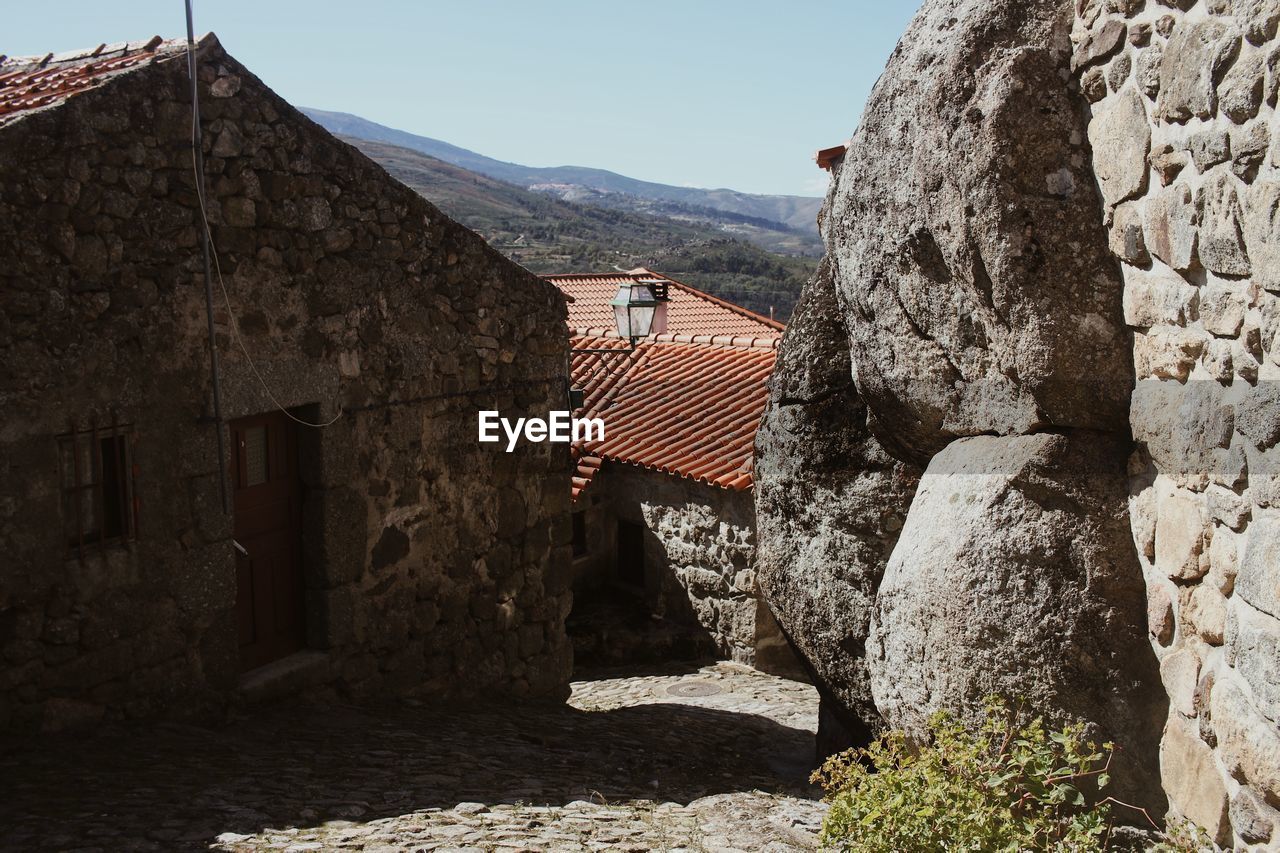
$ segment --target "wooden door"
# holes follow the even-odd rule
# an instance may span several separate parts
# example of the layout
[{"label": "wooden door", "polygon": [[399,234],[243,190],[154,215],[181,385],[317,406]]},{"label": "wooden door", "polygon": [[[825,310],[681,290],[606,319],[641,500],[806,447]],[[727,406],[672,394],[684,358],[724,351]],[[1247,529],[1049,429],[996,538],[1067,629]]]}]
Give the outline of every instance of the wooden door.
[{"label": "wooden door", "polygon": [[235,420],[231,425],[233,447],[234,531],[237,571],[237,601],[241,670],[253,669],[304,648],[305,639],[301,553],[301,491],[297,472],[296,427],[282,412]]}]

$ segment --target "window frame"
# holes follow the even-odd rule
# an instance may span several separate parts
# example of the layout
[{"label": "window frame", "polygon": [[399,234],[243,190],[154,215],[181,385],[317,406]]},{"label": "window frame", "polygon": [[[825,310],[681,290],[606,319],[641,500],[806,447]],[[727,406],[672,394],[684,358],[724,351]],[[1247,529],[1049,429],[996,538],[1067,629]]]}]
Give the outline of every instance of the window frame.
[{"label": "window frame", "polygon": [[[139,510],[136,483],[137,467],[134,461],[136,429],[121,423],[113,410],[107,424],[101,426],[96,413],[90,414],[88,428],[80,427],[75,417],[69,418],[69,431],[57,436],[59,467],[59,493],[63,526],[63,539],[73,555],[83,564],[87,552],[94,548],[103,553],[110,547],[122,547],[131,551],[138,537]],[[92,522],[86,530],[85,494]],[[83,469],[82,454],[86,450],[88,457],[88,472]],[[113,514],[118,523],[115,529],[107,523]],[[112,484],[107,482],[108,469],[114,472]],[[108,468],[107,452],[112,456]]]}]

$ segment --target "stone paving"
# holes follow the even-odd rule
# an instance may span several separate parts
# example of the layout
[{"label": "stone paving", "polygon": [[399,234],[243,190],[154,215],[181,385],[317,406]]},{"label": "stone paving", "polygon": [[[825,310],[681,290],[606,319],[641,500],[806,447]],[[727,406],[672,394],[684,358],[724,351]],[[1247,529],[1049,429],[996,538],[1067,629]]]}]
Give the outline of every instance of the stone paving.
[{"label": "stone paving", "polygon": [[608,673],[576,682],[570,704],[438,709],[406,703],[375,707],[287,705],[260,711],[215,730],[171,724],[105,728],[90,737],[5,742],[0,758],[0,846],[13,849],[128,850],[689,850],[787,851],[813,849],[824,808],[809,783],[818,700],[811,686],[774,678],[730,663],[642,673]]}]

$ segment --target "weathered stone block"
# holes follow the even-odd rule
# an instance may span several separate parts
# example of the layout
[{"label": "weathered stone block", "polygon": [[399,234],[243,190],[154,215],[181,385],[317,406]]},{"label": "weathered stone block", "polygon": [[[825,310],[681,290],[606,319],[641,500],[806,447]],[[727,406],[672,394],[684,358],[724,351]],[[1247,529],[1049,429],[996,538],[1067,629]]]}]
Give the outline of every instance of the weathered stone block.
[{"label": "weathered stone block", "polygon": [[1205,830],[1216,843],[1223,844],[1229,842],[1231,830],[1228,812],[1227,790],[1214,761],[1212,751],[1179,720],[1171,718],[1165,729],[1160,748],[1161,779],[1172,806],[1180,814]]},{"label": "weathered stone block", "polygon": [[[1261,181],[1250,187],[1245,194],[1244,223],[1244,237],[1254,272],[1254,279],[1258,285],[1272,291],[1280,291],[1280,183],[1273,181]],[[1280,133],[1275,138],[1280,144]]]},{"label": "weathered stone block", "polygon": [[1157,110],[1158,117],[1167,121],[1184,122],[1193,117],[1211,119],[1217,108],[1217,83],[1238,51],[1239,38],[1227,24],[1211,20],[1183,19],[1176,24],[1161,63],[1161,82]]},{"label": "weathered stone block", "polygon": [[1150,256],[1146,248],[1142,228],[1141,212],[1135,204],[1127,203],[1121,205],[1115,210],[1110,235],[1110,247],[1112,252],[1122,260],[1130,264],[1144,266],[1150,263]]},{"label": "weathered stone block", "polygon": [[1200,559],[1205,544],[1205,524],[1200,512],[1199,502],[1194,496],[1184,493],[1175,492],[1160,496],[1157,511],[1156,542],[1156,567],[1168,577],[1180,580],[1194,580],[1203,576],[1207,569]]},{"label": "weathered stone block", "polygon": [[1226,129],[1211,127],[1193,134],[1188,138],[1188,150],[1197,169],[1202,173],[1207,171],[1214,166],[1227,161],[1231,159],[1230,137]]},{"label": "weathered stone block", "polygon": [[1236,180],[1229,174],[1221,173],[1205,184],[1201,191],[1204,199],[1199,203],[1202,213],[1202,225],[1200,232],[1199,257],[1206,268],[1222,275],[1235,276],[1248,276],[1253,269],[1245,248],[1242,222],[1243,212],[1237,192]]},{"label": "weathered stone block", "polygon": [[1248,529],[1248,535],[1243,558],[1236,581],[1235,594],[1258,610],[1275,618],[1280,618],[1280,521],[1272,510],[1256,514]]},{"label": "weathered stone block", "polygon": [[1175,632],[1176,623],[1173,604],[1174,598],[1168,586],[1164,584],[1157,584],[1149,587],[1147,613],[1149,633],[1160,646],[1167,646],[1172,642]]},{"label": "weathered stone block", "polygon": [[1095,116],[1088,129],[1088,137],[1094,151],[1095,172],[1105,203],[1111,206],[1140,194],[1145,190],[1147,182],[1147,157],[1150,149],[1151,129],[1143,101],[1135,88],[1129,86],[1095,112]]},{"label": "weathered stone block", "polygon": [[1223,644],[1227,612],[1227,602],[1215,585],[1210,582],[1205,582],[1196,587],[1192,593],[1188,604],[1186,624],[1189,626],[1188,630],[1193,632],[1209,645],[1218,646]]},{"label": "weathered stone block", "polygon": [[1199,314],[1205,329],[1215,336],[1234,337],[1240,332],[1248,305],[1248,299],[1243,287],[1220,282],[1211,282],[1199,289]]},{"label": "weathered stone block", "polygon": [[1280,731],[1261,714],[1254,703],[1240,687],[1228,680],[1219,680],[1212,693],[1212,717],[1218,741],[1218,753],[1227,769],[1237,780],[1248,783],[1273,807],[1280,806]]},{"label": "weathered stone block", "polygon": [[1256,116],[1262,103],[1265,74],[1263,55],[1255,52],[1241,57],[1230,69],[1218,91],[1222,112],[1237,124],[1243,124]]},{"label": "weathered stone block", "polygon": [[1229,651],[1234,666],[1241,677],[1249,686],[1258,710],[1275,723],[1280,724],[1280,620],[1255,610],[1248,605],[1237,605],[1233,617]]},{"label": "weathered stone block", "polygon": [[1183,647],[1172,652],[1164,657],[1160,665],[1160,676],[1170,699],[1171,707],[1179,713],[1188,718],[1195,716],[1194,697],[1199,680],[1201,661],[1194,651],[1187,647]]},{"label": "weathered stone block", "polygon": [[[1198,289],[1190,285],[1180,276],[1132,270],[1127,276],[1124,293],[1124,309],[1125,321],[1128,325],[1141,328],[1165,325],[1179,326],[1184,324],[1196,309],[1199,297]],[[1117,212],[1117,219],[1126,206],[1122,206]]]},{"label": "weathered stone block", "polygon": [[955,441],[933,459],[923,478],[881,584],[866,650],[876,705],[891,724],[917,737],[931,712],[946,708],[970,723],[981,714],[981,698],[991,693],[1024,697],[1038,713],[1086,719],[1121,745],[1129,758],[1117,773],[1118,789],[1159,808],[1155,769],[1143,761],[1153,756],[1165,705],[1142,616],[1148,603],[1126,516],[1128,440],[1090,433],[1012,437],[977,437]]},{"label": "weathered stone block", "polygon": [[1247,788],[1242,787],[1233,796],[1230,803],[1229,816],[1235,832],[1247,843],[1264,844],[1270,840],[1280,819],[1280,813],[1266,805]]},{"label": "weathered stone block", "polygon": [[1183,271],[1190,269],[1196,257],[1199,215],[1196,196],[1188,185],[1180,183],[1158,192],[1146,200],[1144,208],[1144,232],[1147,246],[1151,253],[1176,270]]}]

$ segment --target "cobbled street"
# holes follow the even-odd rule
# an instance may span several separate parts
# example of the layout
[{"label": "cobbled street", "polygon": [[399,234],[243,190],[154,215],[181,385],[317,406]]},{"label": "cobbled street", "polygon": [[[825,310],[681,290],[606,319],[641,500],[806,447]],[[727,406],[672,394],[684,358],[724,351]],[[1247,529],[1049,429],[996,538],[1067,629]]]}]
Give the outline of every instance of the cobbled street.
[{"label": "cobbled street", "polygon": [[381,707],[283,706],[254,712],[218,729],[172,725],[107,726],[91,737],[6,740],[0,762],[0,842],[10,849],[131,850],[715,850],[774,851],[813,849],[824,809],[809,783],[818,700],[812,687],[723,663],[655,674],[609,674],[575,682],[568,706],[533,705],[436,708],[400,703]]}]

